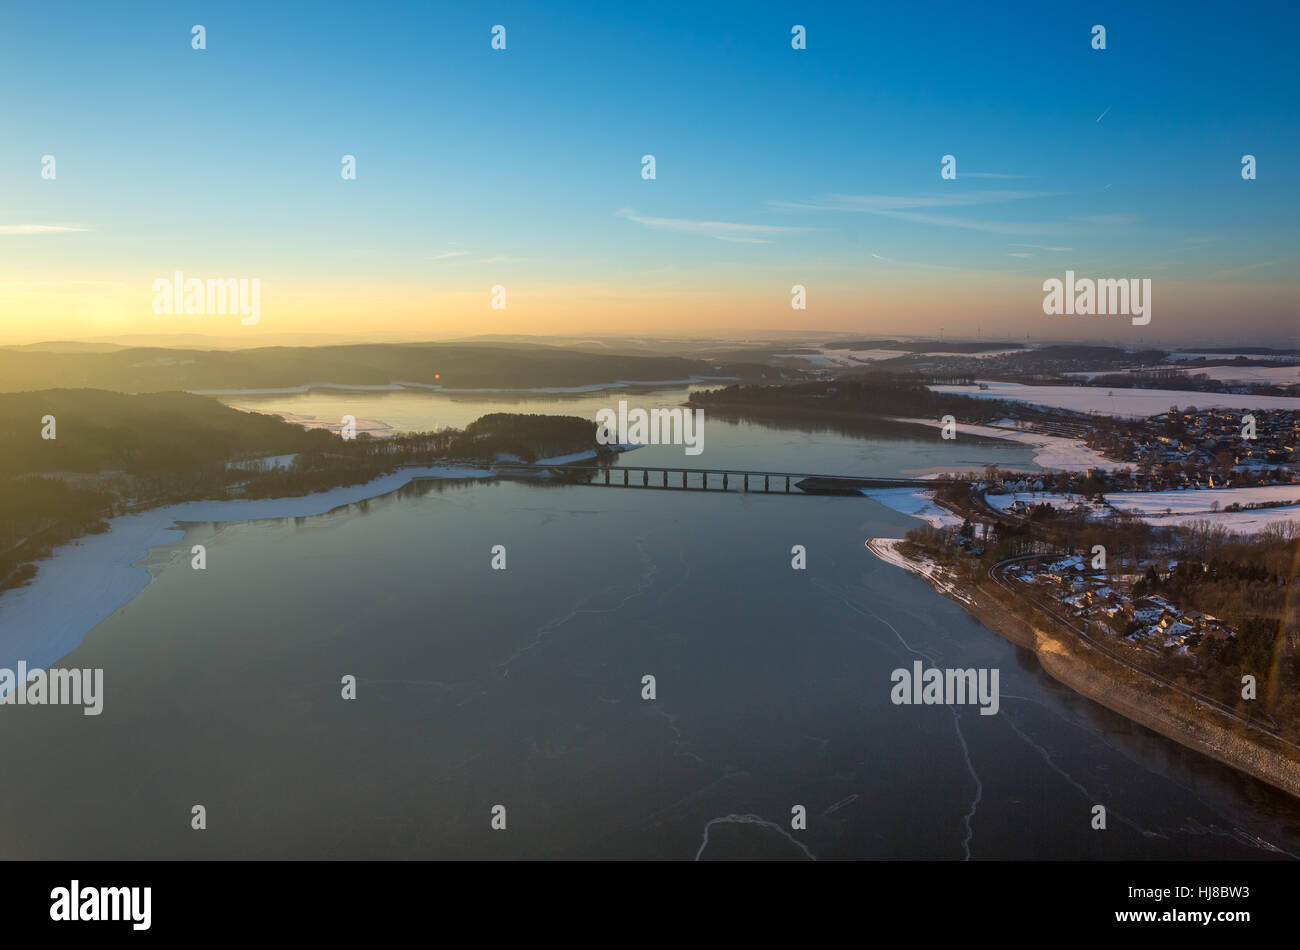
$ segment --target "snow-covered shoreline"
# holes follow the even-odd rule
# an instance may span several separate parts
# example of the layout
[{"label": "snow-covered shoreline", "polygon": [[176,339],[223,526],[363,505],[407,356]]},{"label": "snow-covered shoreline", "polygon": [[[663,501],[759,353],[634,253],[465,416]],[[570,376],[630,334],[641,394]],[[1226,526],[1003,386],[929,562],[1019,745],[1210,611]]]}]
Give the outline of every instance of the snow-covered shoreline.
[{"label": "snow-covered shoreline", "polygon": [[[993,425],[982,425],[958,423],[957,435],[973,435],[1019,442],[1031,446],[1034,450],[1034,462],[1042,468],[1064,471],[1084,472],[1094,468],[1119,468],[1122,464],[1109,459],[1080,440]],[[936,420],[894,417],[894,421],[904,422],[942,428],[942,423]]]},{"label": "snow-covered shoreline", "polygon": [[951,527],[960,527],[965,519],[935,503],[935,490],[902,487],[881,489],[863,489],[861,493],[895,511],[924,521],[936,528]]},{"label": "snow-covered shoreline", "polygon": [[[61,659],[80,645],[91,630],[143,591],[152,577],[141,563],[153,549],[177,545],[189,524],[208,522],[229,523],[322,515],[347,505],[386,495],[417,479],[481,479],[498,477],[496,469],[447,465],[405,468],[358,485],[344,486],[303,496],[278,498],[192,501],[160,507],[112,519],[108,532],[80,537],[55,549],[47,558],[38,561],[38,574],[28,585],[0,593],[0,668],[14,669],[21,658],[33,673]],[[536,460],[533,464],[558,466],[598,457],[593,450]],[[611,446],[622,453],[639,447],[630,443]]]},{"label": "snow-covered shoreline", "polygon": [[0,593],[0,668],[16,669],[17,660],[25,660],[30,671],[46,668],[75,650],[93,629],[144,590],[152,578],[147,568],[138,565],[152,549],[176,545],[190,522],[237,522],[323,515],[337,508],[390,493],[416,478],[494,478],[492,469],[433,466],[400,470],[360,485],[340,487],[300,497],[218,501],[196,501],[170,505],[112,519],[108,532],[84,536],[59,547],[39,563],[37,576],[26,586]]},{"label": "snow-covered shoreline", "polygon": [[903,569],[926,580],[938,591],[964,604],[971,604],[971,599],[958,588],[955,583],[945,577],[945,572],[933,561],[927,558],[912,560],[903,555],[897,548],[903,543],[903,539],[891,538],[872,538],[865,541],[865,546],[878,558],[884,562]]},{"label": "snow-covered shoreline", "polygon": [[713,382],[736,382],[740,377],[724,376],[693,376],[684,379],[639,381],[635,380],[621,380],[570,387],[531,387],[517,388],[507,387],[457,388],[434,384],[405,381],[395,381],[384,384],[344,384],[325,382],[315,382],[292,387],[239,389],[190,390],[191,394],[208,396],[275,395],[304,394],[316,389],[368,392],[394,392],[416,390],[448,394],[487,393],[579,394],[648,386],[679,386]]}]

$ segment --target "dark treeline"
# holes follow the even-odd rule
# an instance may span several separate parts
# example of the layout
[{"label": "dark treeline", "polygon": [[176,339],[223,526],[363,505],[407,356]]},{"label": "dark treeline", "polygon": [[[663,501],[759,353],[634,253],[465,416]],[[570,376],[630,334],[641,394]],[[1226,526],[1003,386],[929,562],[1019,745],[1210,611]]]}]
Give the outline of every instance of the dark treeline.
[{"label": "dark treeline", "polygon": [[920,382],[894,377],[811,382],[777,386],[735,385],[716,390],[692,393],[688,399],[692,407],[727,409],[733,413],[754,412],[852,413],[861,415],[896,416],[937,419],[946,414],[952,414],[963,421],[980,423],[1002,418],[1013,412],[1023,411],[1023,407],[1006,401],[934,392]]},{"label": "dark treeline", "polygon": [[[126,473],[178,473],[248,455],[289,453],[307,450],[330,439],[328,433],[308,431],[272,416],[238,412],[210,398],[178,392],[135,395],[84,389],[0,394],[0,478],[26,473],[119,471]],[[54,416],[54,439],[42,438],[45,416]]]},{"label": "dark treeline", "polygon": [[871,368],[894,372],[932,372],[939,378],[960,374],[975,375],[982,379],[1005,379],[1083,385],[1082,378],[1063,376],[1067,373],[1090,370],[1108,372],[1158,362],[1167,354],[1161,350],[1129,351],[1123,348],[1098,345],[1079,345],[1059,344],[1032,349],[1023,348],[1010,352],[993,353],[942,347],[944,353],[961,353],[965,355],[934,355],[930,353],[915,352],[874,363]]},{"label": "dark treeline", "polygon": [[727,362],[719,370],[713,361],[672,356],[585,352],[535,344],[402,343],[311,346],[275,346],[233,350],[183,349],[156,347],[134,347],[102,352],[74,352],[0,348],[0,391],[36,390],[48,386],[51,380],[74,381],[78,385],[122,392],[155,392],[286,387],[328,382],[343,385],[381,385],[401,381],[452,389],[578,386],[622,380],[673,380],[719,374],[753,380],[778,377],[779,371],[747,361]]},{"label": "dark treeline", "polygon": [[[1184,367],[1164,366],[1145,369],[1139,372],[1111,373],[1095,376],[1082,383],[1096,388],[1119,389],[1175,389],[1185,391],[1220,394],[1229,393],[1239,393],[1245,395],[1292,396],[1300,391],[1300,384],[1280,384],[1247,379],[1239,380],[1220,380]],[[1071,383],[1079,384],[1080,380],[1072,378]]]},{"label": "dark treeline", "polygon": [[[484,416],[472,423],[450,443],[449,453],[458,458],[481,458],[493,460],[500,454],[515,456],[526,462],[533,462],[540,458],[566,455],[596,446],[597,423],[581,417],[506,413],[493,413]],[[603,450],[612,454],[612,450],[599,446]]]},{"label": "dark treeline", "polygon": [[[1228,640],[1207,638],[1195,650],[1198,688],[1248,715],[1261,708],[1293,738],[1300,735],[1300,606],[1292,594],[1297,581],[1295,555],[1300,538],[1292,526],[1279,525],[1249,539],[1220,538],[1205,553],[1210,555],[1181,561],[1171,570],[1151,569],[1140,582],[1142,591],[1160,594],[1182,607],[1215,616],[1229,623],[1236,635]],[[1242,676],[1253,675],[1259,684],[1259,699],[1252,703],[1241,698]]]},{"label": "dark treeline", "polygon": [[69,540],[90,533],[97,533],[107,528],[106,518],[114,512],[116,497],[111,491],[75,488],[58,480],[38,477],[0,480],[0,590],[26,582],[36,574],[36,567],[30,561]]},{"label": "dark treeline", "polygon": [[328,441],[328,433],[311,433],[273,417],[241,413],[208,398],[180,393],[132,395],[94,390],[68,389],[0,395],[0,589],[24,582],[36,573],[32,561],[70,539],[105,529],[107,519],[138,505],[204,497],[219,497],[231,479],[225,460],[253,454],[294,453]]},{"label": "dark treeline", "polygon": [[[895,350],[913,353],[945,352],[962,353],[980,353],[996,350],[1025,349],[1027,344],[1017,342],[991,341],[970,341],[956,342],[934,341],[923,342],[891,340],[857,340],[832,342],[825,344],[825,349],[862,350]],[[786,352],[800,352],[794,349]]]}]

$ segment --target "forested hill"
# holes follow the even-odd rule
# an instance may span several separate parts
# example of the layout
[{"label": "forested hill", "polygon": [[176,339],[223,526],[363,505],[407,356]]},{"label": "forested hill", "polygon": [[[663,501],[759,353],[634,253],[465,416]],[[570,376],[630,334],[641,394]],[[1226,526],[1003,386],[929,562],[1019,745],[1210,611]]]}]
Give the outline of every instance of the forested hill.
[{"label": "forested hill", "polygon": [[953,393],[936,393],[920,382],[886,377],[878,379],[843,379],[774,386],[734,385],[719,389],[691,393],[688,398],[693,407],[718,409],[736,412],[761,412],[769,410],[814,413],[849,413],[865,415],[935,418],[951,412],[963,421],[986,422],[1012,413],[1024,416],[1031,411],[1008,401],[985,399]]},{"label": "forested hill", "polygon": [[[248,413],[229,408],[212,398],[175,392],[134,395],[85,389],[57,389],[0,395],[0,478],[29,473],[121,471],[129,473],[185,472],[248,455],[293,453],[330,444],[330,433],[309,431],[273,416]],[[54,416],[52,438],[42,438],[47,416]]]},{"label": "forested hill", "polygon": [[140,392],[291,388],[316,383],[368,386],[410,382],[453,389],[572,387],[627,381],[683,380],[695,376],[732,376],[749,382],[779,378],[778,371],[753,363],[722,363],[677,357],[608,355],[558,349],[544,346],[520,347],[420,343],[301,347],[270,347],[228,351],[147,347],[101,352],[74,352],[0,348],[0,391],[12,392],[44,389],[54,385]]}]

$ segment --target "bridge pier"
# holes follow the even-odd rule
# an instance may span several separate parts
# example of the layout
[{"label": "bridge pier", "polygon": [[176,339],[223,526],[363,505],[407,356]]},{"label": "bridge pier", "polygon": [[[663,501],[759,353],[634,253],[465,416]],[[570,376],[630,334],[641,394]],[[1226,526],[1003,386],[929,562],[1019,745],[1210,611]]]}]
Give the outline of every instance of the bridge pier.
[{"label": "bridge pier", "polygon": [[[929,489],[960,483],[949,479],[920,480],[916,479],[783,473],[744,470],[714,470],[642,466],[642,486],[649,488],[649,471],[662,472],[661,487],[668,488],[672,485],[671,472],[681,472],[681,490],[691,490],[690,475],[698,473],[701,477],[701,491],[730,491],[730,474],[742,475],[742,492],[759,492],[757,481],[752,489],[749,484],[749,475],[762,476],[762,492],[781,492],[780,479],[785,478],[784,492],[790,494],[793,490],[792,480],[807,479],[807,484],[801,485],[801,491],[810,494],[855,494],[859,488],[913,487]],[[594,473],[603,472],[603,485],[614,485],[609,465],[563,467],[521,464],[504,469],[502,477],[526,477],[527,472],[561,471],[587,477],[585,484],[601,484],[601,477]],[[721,488],[710,488],[708,481],[710,474],[723,476]],[[623,472],[622,485],[629,488],[631,467],[620,467]],[[420,468],[428,463],[404,462],[401,468]],[[422,479],[429,476],[416,473],[415,478]],[[771,485],[773,476],[778,480],[776,486]]]}]

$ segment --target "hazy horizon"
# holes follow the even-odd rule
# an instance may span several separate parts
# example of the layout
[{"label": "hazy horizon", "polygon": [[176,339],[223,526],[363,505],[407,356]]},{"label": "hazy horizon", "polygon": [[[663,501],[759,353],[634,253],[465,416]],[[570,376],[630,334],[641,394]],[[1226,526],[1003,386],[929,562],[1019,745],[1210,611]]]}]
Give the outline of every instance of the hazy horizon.
[{"label": "hazy horizon", "polygon": [[1028,337],[985,333],[973,335],[862,332],[813,329],[798,331],[764,328],[701,328],[698,332],[668,334],[649,332],[640,335],[593,333],[579,335],[517,334],[431,335],[423,337],[398,333],[347,334],[293,333],[242,335],[142,333],[0,341],[0,348],[21,349],[82,345],[129,348],[196,349],[230,350],[263,347],[301,347],[355,345],[458,345],[491,344],[541,345],[568,348],[595,343],[615,347],[637,344],[661,344],[670,349],[673,344],[715,344],[760,347],[764,344],[894,339],[905,342],[935,342],[937,350],[943,344],[986,342],[1005,342],[1026,345],[1096,345],[1132,348],[1193,351],[1199,346],[1221,349],[1230,346],[1283,349],[1300,348],[1300,333],[1252,338],[1236,337],[1227,342],[1222,336],[1172,340],[1145,337],[1137,341],[1105,337]]}]

